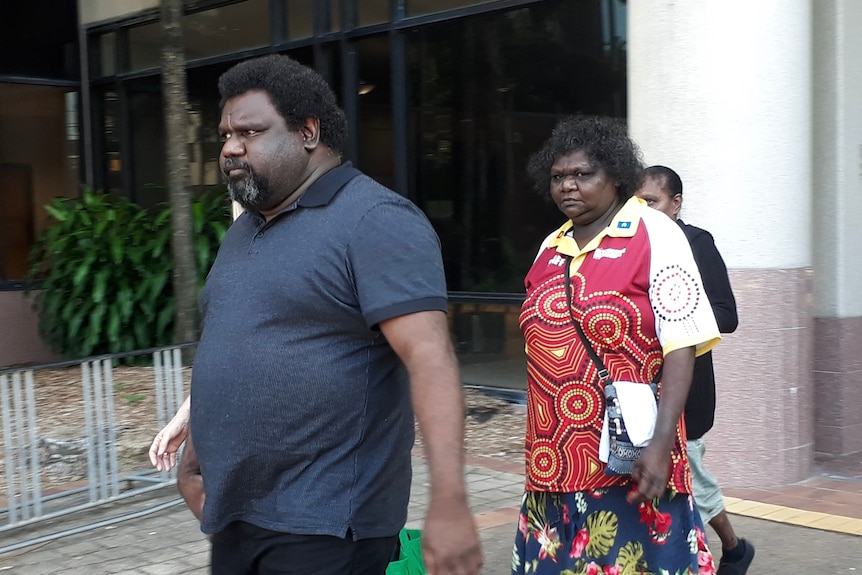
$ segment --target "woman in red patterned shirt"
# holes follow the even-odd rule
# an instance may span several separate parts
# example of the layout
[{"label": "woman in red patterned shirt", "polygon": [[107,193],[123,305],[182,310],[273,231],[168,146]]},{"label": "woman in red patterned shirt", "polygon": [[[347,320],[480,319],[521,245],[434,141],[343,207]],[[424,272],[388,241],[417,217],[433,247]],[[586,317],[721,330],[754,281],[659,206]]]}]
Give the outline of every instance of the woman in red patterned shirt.
[{"label": "woman in red patterned shirt", "polygon": [[[561,120],[541,149],[529,159],[528,171],[537,191],[553,200],[567,220],[544,240],[525,279],[526,295],[520,318],[528,360],[526,463],[526,486],[513,557],[513,573],[714,573],[714,568],[701,521],[693,504],[682,414],[691,379],[694,358],[712,348],[721,339],[689,245],[678,226],[634,196],[641,168],[640,153],[622,125],[612,119],[580,116]],[[628,475],[613,474],[607,467],[606,449],[600,449],[605,410],[603,367],[613,382],[658,383],[659,397],[654,433]],[[592,350],[587,350],[576,327],[580,326]]]}]

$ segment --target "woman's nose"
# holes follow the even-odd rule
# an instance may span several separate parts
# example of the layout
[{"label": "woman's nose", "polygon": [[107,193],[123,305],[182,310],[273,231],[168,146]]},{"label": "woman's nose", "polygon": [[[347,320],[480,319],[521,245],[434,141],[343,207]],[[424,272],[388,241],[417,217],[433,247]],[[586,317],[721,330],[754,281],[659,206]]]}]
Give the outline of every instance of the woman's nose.
[{"label": "woman's nose", "polygon": [[578,188],[577,182],[577,178],[573,175],[565,175],[560,185],[563,190],[568,191],[574,190]]}]

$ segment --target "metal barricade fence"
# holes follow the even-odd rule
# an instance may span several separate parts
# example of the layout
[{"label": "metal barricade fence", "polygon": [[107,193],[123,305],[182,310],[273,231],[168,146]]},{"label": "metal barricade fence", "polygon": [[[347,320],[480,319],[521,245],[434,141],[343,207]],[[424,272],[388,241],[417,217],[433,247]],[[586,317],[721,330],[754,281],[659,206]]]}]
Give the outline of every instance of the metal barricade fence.
[{"label": "metal barricade fence", "polygon": [[[116,369],[133,370],[139,387],[153,392],[155,409],[147,431],[149,439],[170,420],[183,401],[187,387],[190,368],[183,366],[183,353],[191,352],[196,344],[185,344],[34,366],[0,369],[0,419],[2,423],[3,475],[0,479],[0,535],[13,530],[161,488],[176,481],[176,470],[159,473],[149,466],[145,456],[150,441],[138,441],[136,447],[144,456],[139,464],[133,461],[134,470],[120,464],[118,451],[117,392],[123,386],[114,379]],[[80,448],[78,458],[86,458],[86,466],[78,462],[83,478],[76,481],[50,481],[51,489],[45,489],[49,466],[58,455],[49,455],[38,425],[54,414],[42,413],[40,409],[39,378],[45,373],[68,375],[67,386],[80,385],[80,396],[73,394],[72,414],[78,408],[84,411],[69,419],[83,421],[83,425],[69,427],[66,433],[72,435],[69,443]],[[147,365],[119,367],[131,358],[148,358]],[[32,541],[0,546],[1,553],[32,544]],[[76,365],[80,370],[80,380],[74,374]],[[128,403],[139,396],[127,396]]]}]

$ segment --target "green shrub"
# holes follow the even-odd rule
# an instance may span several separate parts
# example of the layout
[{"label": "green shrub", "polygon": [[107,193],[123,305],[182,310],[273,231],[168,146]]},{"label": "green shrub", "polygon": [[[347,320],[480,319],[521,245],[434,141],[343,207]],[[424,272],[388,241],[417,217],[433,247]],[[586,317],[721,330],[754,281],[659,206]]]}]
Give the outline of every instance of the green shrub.
[{"label": "green shrub", "polygon": [[[124,198],[83,188],[81,198],[57,198],[44,208],[55,221],[38,240],[30,255],[30,277],[43,280],[34,304],[38,311],[40,332],[57,352],[67,357],[76,358],[105,353],[118,353],[172,343],[176,304],[171,287],[172,261],[170,250],[170,209],[166,207],[151,213]],[[193,215],[196,240],[196,256],[200,285],[212,263],[230,220],[229,205],[223,190],[215,189],[199,196],[193,202]]]}]

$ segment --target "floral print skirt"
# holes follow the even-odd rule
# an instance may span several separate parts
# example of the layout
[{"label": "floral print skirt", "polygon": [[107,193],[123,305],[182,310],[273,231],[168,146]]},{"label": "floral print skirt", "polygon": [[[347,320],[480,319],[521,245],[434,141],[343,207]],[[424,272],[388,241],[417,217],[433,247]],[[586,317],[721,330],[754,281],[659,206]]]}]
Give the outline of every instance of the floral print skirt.
[{"label": "floral print skirt", "polygon": [[526,492],[523,499],[513,553],[512,575],[572,575],[687,574],[710,575],[715,573],[713,559],[707,545],[703,525],[691,495],[667,492],[663,497],[641,504],[629,504],[625,498],[631,486],[616,486],[607,488],[570,493]]}]

